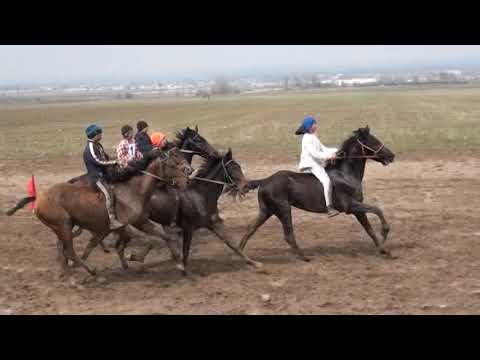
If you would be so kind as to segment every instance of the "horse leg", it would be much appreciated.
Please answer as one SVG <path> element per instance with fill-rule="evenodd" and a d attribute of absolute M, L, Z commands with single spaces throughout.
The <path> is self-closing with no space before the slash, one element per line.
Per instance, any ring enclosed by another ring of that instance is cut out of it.
<path fill-rule="evenodd" d="M 260 210 L 260 211 L 257 217 L 254 222 L 249 225 L 248 228 L 247 232 L 241 240 L 240 244 L 239 245 L 239 249 L 243 251 L 248 241 L 258 229 L 261 226 L 270 218 L 272 214 Z"/>
<path fill-rule="evenodd" d="M 225 221 L 220 217 L 219 213 L 218 204 L 217 204 L 215 212 L 212 216 L 212 221 L 215 223 L 220 222 L 218 223 L 222 223 Z"/>
<path fill-rule="evenodd" d="M 130 256 L 129 261 L 134 261 L 143 263 L 145 259 L 149 252 L 153 249 L 153 245 L 147 245 L 139 252 L 132 252 L 132 254 Z"/>
<path fill-rule="evenodd" d="M 187 264 L 189 256 L 191 242 L 193 234 L 192 229 L 188 228 L 187 229 L 183 229 L 183 242 L 182 247 L 183 255 L 182 259 L 184 268 L 183 273 L 185 275 L 187 275 Z"/>
<path fill-rule="evenodd" d="M 116 242 L 115 246 L 117 253 L 118 256 L 122 266 L 123 270 L 127 270 L 128 268 L 128 263 L 125 258 L 124 253 L 127 244 L 130 238 L 129 237 L 126 233 L 122 232 L 119 236 Z"/>
<path fill-rule="evenodd" d="M 104 239 L 103 239 L 99 241 L 99 244 L 102 249 L 104 253 L 110 253 L 110 249 L 109 251 L 108 249 L 104 243 Z M 116 234 L 113 235 L 116 236 Z"/>
<path fill-rule="evenodd" d="M 299 256 L 303 261 L 310 261 L 310 260 L 299 247 L 295 240 L 293 225 L 290 204 L 279 209 L 279 212 L 275 215 L 278 217 L 282 224 L 284 232 L 284 237 L 285 241 L 289 244 L 295 254 Z"/>
<path fill-rule="evenodd" d="M 71 225 L 69 226 L 65 226 L 57 231 L 57 235 L 63 244 L 64 255 L 69 259 L 73 261 L 75 265 L 81 266 L 88 272 L 95 277 L 95 270 L 89 268 L 84 261 L 81 260 L 75 252 L 73 245 L 73 237 Z"/>
<path fill-rule="evenodd" d="M 174 244 L 178 240 L 175 238 L 173 238 L 166 234 L 161 225 L 149 219 L 144 225 L 140 228 L 147 233 L 157 235 L 164 239 L 171 253 L 173 259 L 177 265 L 181 265 L 180 255 Z"/>
<path fill-rule="evenodd" d="M 165 240 L 160 237 L 155 235 L 148 234 L 136 228 L 131 225 L 127 225 L 124 229 L 127 235 L 131 237 L 135 237 L 142 242 L 146 242 L 149 247 L 147 252 L 144 255 L 145 257 L 148 252 L 153 246 L 152 242 L 158 245 L 161 241 L 159 240 Z M 178 260 L 176 267 L 183 272 L 184 270 L 184 265 Z M 130 260 L 133 261 L 137 258 L 131 255 Z M 143 226 L 147 226 L 147 230 L 148 228 L 147 223 L 141 225 Z M 140 257 L 142 262 L 144 258 Z M 156 223 L 151 222 L 154 224 Z"/>
<path fill-rule="evenodd" d="M 109 231 L 103 234 L 96 234 L 92 235 L 81 257 L 81 259 L 85 261 L 96 246 L 100 243 L 102 243 L 103 239 L 111 232 Z"/>
<path fill-rule="evenodd" d="M 77 229 L 73 229 L 72 231 L 73 235 L 73 238 L 75 238 L 81 235 L 82 233 L 82 228 L 78 226 L 77 226 L 78 227 Z"/>
<path fill-rule="evenodd" d="M 375 245 L 379 250 L 380 254 L 388 256 L 391 256 L 390 252 L 383 247 L 383 243 L 380 243 L 380 242 L 375 233 L 366 215 L 366 213 L 362 212 L 356 212 L 354 214 L 357 219 L 363 227 L 368 234 L 372 239 Z"/>
<path fill-rule="evenodd" d="M 60 265 L 62 274 L 61 277 L 69 272 L 68 261 L 64 254 L 63 244 L 59 236 L 56 243 L 58 252 L 57 259 L 57 260 Z"/>
<path fill-rule="evenodd" d="M 354 203 L 354 207 L 356 211 L 358 211 L 366 213 L 373 213 L 378 216 L 381 222 L 382 226 L 382 235 L 383 239 L 382 244 L 386 242 L 388 234 L 390 230 L 390 226 L 387 222 L 382 211 L 376 206 L 371 205 L 363 203 Z"/>
<path fill-rule="evenodd" d="M 262 267 L 262 263 L 255 261 L 251 259 L 247 256 L 235 245 L 230 237 L 226 232 L 223 224 L 219 223 L 214 223 L 207 227 L 231 249 L 244 260 L 247 264 L 252 265 L 258 268 Z"/>

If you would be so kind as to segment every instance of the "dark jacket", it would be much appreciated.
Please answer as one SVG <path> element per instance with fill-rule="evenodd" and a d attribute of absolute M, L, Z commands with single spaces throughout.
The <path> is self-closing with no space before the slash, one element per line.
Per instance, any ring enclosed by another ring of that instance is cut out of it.
<path fill-rule="evenodd" d="M 153 148 L 150 138 L 145 132 L 137 132 L 136 136 L 135 134 L 135 138 L 136 144 L 138 149 L 143 155 L 151 151 Z"/>
<path fill-rule="evenodd" d="M 87 175 L 92 184 L 96 183 L 99 180 L 108 180 L 107 171 L 107 166 L 116 164 L 116 160 L 110 161 L 108 156 L 105 152 L 102 145 L 89 139 L 85 148 L 83 155 L 84 162 L 87 170 Z"/>

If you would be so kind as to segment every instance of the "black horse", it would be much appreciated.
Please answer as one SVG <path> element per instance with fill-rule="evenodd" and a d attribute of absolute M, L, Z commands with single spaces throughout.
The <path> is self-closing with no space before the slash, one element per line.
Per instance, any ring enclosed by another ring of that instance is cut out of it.
<path fill-rule="evenodd" d="M 326 170 L 331 179 L 333 187 L 332 199 L 333 205 L 338 211 L 354 215 L 372 239 L 381 254 L 390 256 L 390 252 L 383 247 L 390 229 L 384 217 L 383 213 L 378 207 L 363 203 L 362 183 L 367 159 L 372 159 L 385 165 L 393 162 L 395 155 L 376 138 L 371 134 L 368 126 L 354 131 L 352 136 L 345 141 L 338 152 L 338 160 L 328 165 Z M 312 174 L 298 173 L 290 171 L 280 171 L 265 179 L 250 181 L 248 185 L 250 189 L 258 188 L 259 213 L 255 221 L 251 223 L 239 246 L 243 251 L 249 239 L 265 221 L 274 215 L 280 220 L 283 226 L 285 239 L 296 254 L 305 261 L 309 260 L 298 246 L 295 239 L 292 221 L 291 206 L 311 212 L 323 213 L 327 212 L 322 184 Z M 374 213 L 381 219 L 383 240 L 379 241 L 365 213 Z"/>
<path fill-rule="evenodd" d="M 241 252 L 226 233 L 223 223 L 213 221 L 212 216 L 216 211 L 218 200 L 226 184 L 235 187 L 240 194 L 245 194 L 247 183 L 240 165 L 233 159 L 231 149 L 224 156 L 209 156 L 197 174 L 197 178 L 183 191 L 176 192 L 175 197 L 170 193 L 156 190 L 151 198 L 152 211 L 150 219 L 163 225 L 169 224 L 173 219 L 183 231 L 183 263 L 186 269 L 193 232 L 200 228 L 207 228 L 223 241 L 236 253 L 244 259 L 249 265 L 261 266 L 261 264 L 250 259 Z M 148 246 L 140 253 L 131 254 L 130 260 L 143 262 L 146 256 L 152 247 Z M 179 213 L 174 213 L 177 208 Z"/>

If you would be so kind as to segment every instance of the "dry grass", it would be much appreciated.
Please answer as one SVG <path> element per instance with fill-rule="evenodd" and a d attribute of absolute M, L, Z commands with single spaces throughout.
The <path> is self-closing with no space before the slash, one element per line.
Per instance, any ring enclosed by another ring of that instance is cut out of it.
<path fill-rule="evenodd" d="M 478 149 L 480 142 L 480 128 L 478 120 L 480 116 L 480 88 L 450 88 L 405 89 L 380 89 L 286 93 L 215 98 L 209 102 L 205 99 L 119 100 L 69 103 L 0 105 L 0 147 L 2 156 L 8 159 L 30 159 L 48 156 L 78 156 L 82 151 L 85 143 L 84 129 L 89 123 L 96 122 L 104 127 L 104 143 L 109 151 L 120 139 L 119 128 L 126 123 L 134 125 L 138 119 L 142 118 L 149 122 L 152 130 L 160 130 L 172 137 L 175 130 L 185 126 L 198 124 L 203 135 L 219 148 L 230 146 L 238 153 L 256 155 L 264 151 L 273 156 L 294 156 L 298 151 L 298 139 L 293 134 L 303 116 L 309 113 L 317 115 L 320 120 L 320 136 L 323 142 L 330 146 L 338 145 L 353 129 L 369 124 L 375 134 L 398 154 L 437 150 L 460 151 L 468 149 Z"/>

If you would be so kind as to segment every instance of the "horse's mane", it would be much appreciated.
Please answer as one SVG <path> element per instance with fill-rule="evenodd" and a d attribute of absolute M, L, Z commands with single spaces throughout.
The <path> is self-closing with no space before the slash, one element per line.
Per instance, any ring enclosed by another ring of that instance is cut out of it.
<path fill-rule="evenodd" d="M 226 154 L 221 154 L 218 156 L 207 156 L 209 157 L 203 159 L 198 169 L 196 176 L 200 177 L 204 177 L 207 176 L 210 171 L 222 160 L 225 155 Z"/>
<path fill-rule="evenodd" d="M 356 142 L 358 138 L 358 134 L 355 132 L 353 132 L 342 144 L 340 147 L 339 151 L 342 152 L 346 152 L 350 149 L 354 142 Z"/>
<path fill-rule="evenodd" d="M 337 153 L 343 154 L 347 154 L 349 150 L 354 144 L 357 140 L 358 138 L 358 134 L 355 130 L 346 140 L 344 140 L 339 149 Z M 326 170 L 338 168 L 341 163 L 342 163 L 344 159 L 340 158 L 341 159 L 336 160 L 334 164 L 330 163 L 327 165 Z"/>
<path fill-rule="evenodd" d="M 178 131 L 175 134 L 176 142 L 178 142 L 177 146 L 178 144 L 179 148 L 187 138 L 187 131 L 192 130 L 188 128 L 185 128 Z"/>

